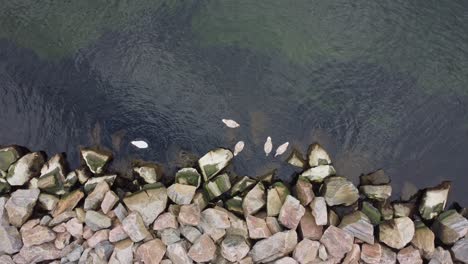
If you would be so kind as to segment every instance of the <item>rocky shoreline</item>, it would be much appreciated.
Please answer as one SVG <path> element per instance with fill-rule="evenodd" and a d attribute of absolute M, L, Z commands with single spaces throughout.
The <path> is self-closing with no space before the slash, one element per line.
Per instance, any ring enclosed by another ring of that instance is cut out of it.
<path fill-rule="evenodd" d="M 344 177 L 338 176 L 326 151 L 319 144 L 312 144 L 305 160 L 299 151 L 293 151 L 286 162 L 303 170 L 291 186 L 277 180 L 273 173 L 254 178 L 230 176 L 225 170 L 235 156 L 230 150 L 221 148 L 210 151 L 198 160 L 197 166 L 180 168 L 173 183 L 164 186 L 162 168 L 156 164 L 144 162 L 136 163 L 131 174 L 113 174 L 107 168 L 112 159 L 112 153 L 95 148 L 81 149 L 82 167 L 69 171 L 65 156 L 59 153 L 47 160 L 43 152 L 31 152 L 23 147 L 13 146 L 0 148 L 0 263 L 175 263 L 302 263 L 432 263 L 468 263 L 468 209 L 455 204 L 445 209 L 451 182 L 444 182 L 432 188 L 407 192 L 397 201 L 390 201 L 392 190 L 390 180 L 382 169 L 362 176 L 358 187 Z"/>

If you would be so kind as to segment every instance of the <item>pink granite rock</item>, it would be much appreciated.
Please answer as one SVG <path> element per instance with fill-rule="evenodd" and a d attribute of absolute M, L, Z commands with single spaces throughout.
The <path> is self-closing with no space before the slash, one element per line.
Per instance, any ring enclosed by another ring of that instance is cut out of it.
<path fill-rule="evenodd" d="M 303 179 L 299 178 L 295 186 L 295 190 L 297 199 L 300 201 L 303 206 L 307 206 L 313 199 L 314 198 L 314 194 L 312 188 L 313 187 L 311 183 L 307 179 Z"/>
<path fill-rule="evenodd" d="M 329 226 L 325 231 L 320 241 L 326 248 L 329 254 L 332 256 L 340 259 L 344 257 L 344 255 L 352 249 L 353 245 L 353 238 L 350 234 L 343 230 L 334 226 Z"/>
<path fill-rule="evenodd" d="M 104 214 L 106 214 L 112 210 L 112 209 L 119 200 L 118 196 L 112 191 L 110 189 L 105 195 L 102 201 L 101 206 L 101 210 L 102 210 Z"/>
<path fill-rule="evenodd" d="M 104 241 L 108 240 L 109 236 L 109 230 L 107 229 L 103 229 L 98 231 L 97 231 L 88 239 L 87 240 L 88 245 L 92 248 L 94 247 L 101 242 Z"/>
<path fill-rule="evenodd" d="M 116 242 L 117 242 L 125 239 L 129 237 L 123 228 L 124 227 L 120 224 L 118 224 L 114 226 L 114 227 L 109 233 L 109 241 L 113 243 Z"/>
<path fill-rule="evenodd" d="M 39 245 L 48 242 L 52 241 L 56 238 L 56 234 L 49 228 L 44 226 L 38 225 L 36 225 L 36 226 L 30 229 L 22 230 L 21 234 L 24 246 L 29 247 L 35 245 Z"/>
<path fill-rule="evenodd" d="M 303 239 L 303 240 L 299 242 L 294 250 L 293 254 L 293 258 L 298 262 L 301 264 L 306 264 L 312 262 L 317 256 L 318 250 L 321 244 L 317 241 L 313 241 L 308 239 Z"/>
<path fill-rule="evenodd" d="M 172 213 L 168 212 L 164 213 L 158 216 L 153 225 L 153 230 L 159 231 L 167 228 L 172 228 L 177 229 L 178 227 L 178 223 L 176 218 Z"/>
<path fill-rule="evenodd" d="M 361 250 L 358 244 L 353 244 L 352 250 L 346 254 L 346 256 L 342 263 L 343 264 L 359 264 L 359 262 L 361 254 Z"/>
<path fill-rule="evenodd" d="M 320 226 L 316 224 L 316 220 L 312 214 L 310 209 L 306 208 L 306 211 L 304 215 L 301 219 L 298 230 L 300 234 L 301 234 L 303 238 L 307 238 L 313 240 L 318 240 L 322 237 L 323 231 L 323 226 Z"/>
<path fill-rule="evenodd" d="M 206 234 L 201 235 L 190 248 L 188 252 L 188 256 L 193 260 L 196 262 L 208 262 L 212 261 L 215 257 L 216 250 L 216 246 L 210 236 Z"/>
<path fill-rule="evenodd" d="M 137 249 L 136 252 L 136 259 L 141 262 L 145 264 L 159 264 L 162 259 L 163 258 L 166 251 L 166 247 L 162 241 L 158 239 L 154 239 L 140 245 Z"/>
<path fill-rule="evenodd" d="M 73 237 L 77 238 L 81 238 L 83 234 L 83 225 L 77 218 L 73 218 L 67 222 L 66 225 L 66 229 Z"/>
<path fill-rule="evenodd" d="M 420 254 L 418 250 L 412 246 L 408 246 L 408 247 L 402 249 L 398 252 L 397 257 L 399 263 L 402 264 L 421 264 L 424 262 L 423 261 Z"/>
<path fill-rule="evenodd" d="M 247 215 L 246 217 L 246 221 L 249 233 L 249 237 L 253 239 L 258 239 L 265 238 L 271 236 L 271 233 L 264 219 L 256 217 L 251 215 Z"/>
<path fill-rule="evenodd" d="M 379 264 L 381 261 L 382 252 L 382 248 L 380 244 L 376 243 L 372 245 L 370 244 L 364 244 L 362 245 L 361 254 L 361 260 L 362 260 L 369 264 Z"/>
<path fill-rule="evenodd" d="M 284 203 L 281 208 L 278 220 L 282 225 L 290 229 L 296 229 L 301 219 L 305 213 L 305 209 L 300 203 L 297 199 L 290 195 L 288 195 Z"/>
<path fill-rule="evenodd" d="M 191 205 L 183 205 L 180 207 L 180 211 L 178 217 L 180 224 L 185 225 L 190 225 L 194 226 L 199 225 L 201 216 L 201 213 L 198 205 L 194 204 L 189 204 Z"/>

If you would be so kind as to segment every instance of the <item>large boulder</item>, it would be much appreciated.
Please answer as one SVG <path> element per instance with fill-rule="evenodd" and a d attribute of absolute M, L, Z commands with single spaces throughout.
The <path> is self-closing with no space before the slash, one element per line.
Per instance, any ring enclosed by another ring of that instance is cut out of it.
<path fill-rule="evenodd" d="M 344 205 L 348 206 L 353 204 L 357 201 L 359 197 L 359 193 L 357 189 L 352 182 L 343 177 L 330 177 L 325 180 L 321 190 L 322 194 L 325 198 L 326 201 L 329 206 L 340 205 Z"/>
<path fill-rule="evenodd" d="M 233 157 L 233 153 L 227 149 L 219 148 L 209 152 L 199 159 L 198 163 L 205 181 L 207 181 L 219 173 L 223 169 L 227 166 Z"/>
<path fill-rule="evenodd" d="M 383 222 L 379 226 L 379 235 L 380 241 L 391 247 L 395 249 L 401 249 L 405 247 L 413 238 L 415 233 L 415 227 L 413 222 L 410 218 L 406 217 L 400 217 L 402 218 L 397 218 Z"/>
<path fill-rule="evenodd" d="M 344 216 L 340 223 L 339 228 L 343 229 L 355 237 L 365 242 L 370 244 L 374 244 L 374 230 L 373 226 L 370 222 L 369 218 L 363 213 L 359 211 L 357 211 L 350 214 Z"/>
<path fill-rule="evenodd" d="M 259 241 L 254 245 L 249 253 L 254 263 L 267 263 L 275 260 L 287 255 L 292 252 L 295 248 L 298 242 L 297 234 L 293 229 L 288 231 L 280 232 L 273 235 L 268 238 Z"/>
<path fill-rule="evenodd" d="M 6 202 L 5 207 L 8 215 L 9 223 L 17 227 L 21 227 L 31 215 L 38 199 L 40 192 L 38 189 L 20 189 L 14 192 L 13 192 L 9 200 Z"/>
<path fill-rule="evenodd" d="M 426 189 L 423 194 L 420 202 L 419 211 L 422 217 L 427 220 L 433 219 L 435 217 L 444 210 L 447 200 L 451 184 L 449 181 L 444 181 L 439 185 L 435 187 Z"/>
<path fill-rule="evenodd" d="M 465 236 L 468 232 L 468 220 L 461 215 L 455 210 L 452 209 L 444 212 L 439 215 L 434 222 L 431 228 L 434 232 L 436 237 L 440 239 L 443 243 L 449 245 L 454 243 L 461 238 Z"/>
<path fill-rule="evenodd" d="M 137 211 L 141 215 L 146 226 L 149 226 L 157 217 L 160 214 L 165 210 L 168 198 L 167 193 L 167 189 L 161 185 L 157 185 L 152 187 L 133 194 L 124 198 L 123 201 L 128 208 L 132 211 Z"/>
<path fill-rule="evenodd" d="M 45 161 L 44 155 L 40 152 L 33 152 L 23 156 L 14 163 L 9 167 L 7 175 L 7 179 L 8 183 L 12 186 L 21 186 L 27 183 L 31 179 L 40 175 L 40 171 Z"/>
<path fill-rule="evenodd" d="M 325 231 L 321 237 L 320 241 L 325 247 L 329 255 L 339 259 L 344 258 L 345 254 L 352 250 L 353 244 L 353 236 L 347 232 L 337 227 L 333 226 L 329 226 Z"/>
<path fill-rule="evenodd" d="M 317 143 L 311 145 L 309 149 L 308 162 L 310 167 L 315 167 L 321 165 L 326 165 L 331 164 L 331 160 L 328 153 Z"/>

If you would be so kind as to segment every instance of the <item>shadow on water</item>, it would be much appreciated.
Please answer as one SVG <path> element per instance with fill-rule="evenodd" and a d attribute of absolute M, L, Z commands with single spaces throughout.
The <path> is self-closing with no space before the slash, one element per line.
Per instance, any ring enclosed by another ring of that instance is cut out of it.
<path fill-rule="evenodd" d="M 198 45 L 200 35 L 192 27 L 193 18 L 202 8 L 196 4 L 167 14 L 163 11 L 145 12 L 135 25 L 111 28 L 74 52 L 60 58 L 51 59 L 35 49 L 8 38 L 0 39 L 0 144 L 14 143 L 45 150 L 50 154 L 63 151 L 68 153 L 72 162 L 78 162 L 77 146 L 99 144 L 117 152 L 115 168 L 124 168 L 132 159 L 146 159 L 165 164 L 169 175 L 194 155 L 199 156 L 218 146 L 233 147 L 238 140 L 245 140 L 246 146 L 232 166 L 237 174 L 255 176 L 279 167 L 279 177 L 288 181 L 296 171 L 283 162 L 287 155 L 277 159 L 263 155 L 263 144 L 267 136 L 272 136 L 275 147 L 286 141 L 304 153 L 311 142 L 318 141 L 330 151 L 339 173 L 356 181 L 359 174 L 382 168 L 391 176 L 397 193 L 404 181 L 410 181 L 421 187 L 433 185 L 446 178 L 455 182 L 453 196 L 462 203 L 468 202 L 462 186 L 468 182 L 463 177 L 468 168 L 468 147 L 467 98 L 454 92 L 439 94 L 423 92 L 421 80 L 409 71 L 396 71 L 368 58 L 368 53 L 361 56 L 320 56 L 312 61 L 295 62 L 291 57 L 274 51 L 258 52 L 258 43 L 252 46 L 223 42 L 219 45 Z M 238 129 L 227 129 L 219 120 L 226 117 L 236 119 L 242 126 Z M 147 149 L 138 151 L 128 143 L 135 139 L 147 140 L 151 146 Z"/>

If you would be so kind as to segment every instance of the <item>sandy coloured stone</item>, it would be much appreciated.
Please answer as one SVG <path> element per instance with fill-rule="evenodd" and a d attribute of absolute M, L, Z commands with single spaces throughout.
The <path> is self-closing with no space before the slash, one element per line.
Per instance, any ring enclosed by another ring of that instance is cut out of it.
<path fill-rule="evenodd" d="M 230 235 L 225 237 L 221 244 L 221 253 L 224 258 L 231 262 L 236 262 L 240 261 L 246 257 L 250 249 L 249 245 L 247 243 L 243 237 L 239 236 L 234 236 Z"/>
<path fill-rule="evenodd" d="M 352 250 L 346 254 L 346 256 L 343 260 L 342 264 L 358 264 L 360 259 L 361 259 L 361 250 L 358 244 L 353 244 Z"/>
<path fill-rule="evenodd" d="M 293 258 L 298 262 L 301 264 L 306 264 L 312 262 L 317 257 L 318 251 L 320 244 L 318 241 L 314 241 L 307 239 L 303 239 L 303 240 L 299 242 L 293 252 Z"/>
<path fill-rule="evenodd" d="M 326 202 L 324 197 L 315 197 L 311 202 L 310 204 L 311 212 L 316 222 L 316 224 L 320 226 L 327 225 L 328 219 Z"/>
<path fill-rule="evenodd" d="M 324 179 L 325 179 L 336 174 L 336 171 L 332 165 L 320 165 L 318 166 L 309 168 L 300 174 L 300 177 L 303 177 L 308 179 L 312 182 L 320 183 L 324 181 Z"/>
<path fill-rule="evenodd" d="M 52 213 L 52 216 L 55 217 L 61 214 L 66 211 L 70 211 L 74 209 L 79 202 L 84 196 L 83 192 L 79 190 L 76 190 L 62 197 L 61 198 L 58 202 L 56 207 L 55 208 Z"/>
<path fill-rule="evenodd" d="M 273 262 L 273 264 L 295 264 L 299 263 L 293 258 L 289 257 L 285 257 L 281 258 Z"/>
<path fill-rule="evenodd" d="M 20 251 L 20 250 L 23 246 L 22 240 L 17 228 L 13 226 L 5 225 L 1 224 L 3 225 L 0 225 L 0 254 L 14 254 Z"/>
<path fill-rule="evenodd" d="M 334 226 L 329 226 L 325 231 L 321 237 L 320 241 L 326 248 L 328 253 L 332 256 L 340 259 L 344 257 L 346 253 L 352 250 L 353 244 L 353 237 L 345 231 L 341 229 Z"/>
<path fill-rule="evenodd" d="M 5 264 L 15 264 L 15 263 L 12 258 L 8 255 L 4 255 L 0 256 L 0 263 Z"/>
<path fill-rule="evenodd" d="M 421 264 L 424 262 L 423 261 L 418 250 L 411 246 L 402 249 L 398 252 L 397 257 L 399 263 L 402 264 Z"/>
<path fill-rule="evenodd" d="M 329 155 L 321 145 L 317 143 L 313 143 L 309 148 L 308 157 L 309 166 L 312 167 L 323 165 L 331 164 L 331 160 Z"/>
<path fill-rule="evenodd" d="M 339 228 L 343 229 L 355 237 L 369 244 L 374 244 L 374 228 L 369 219 L 365 214 L 360 211 L 356 211 L 346 215 L 342 219 Z"/>
<path fill-rule="evenodd" d="M 173 214 L 169 212 L 165 212 L 158 216 L 153 225 L 153 230 L 157 230 L 155 231 L 162 230 L 168 228 L 174 228 L 174 229 L 178 228 L 178 223 L 176 218 Z"/>
<path fill-rule="evenodd" d="M 132 212 L 122 221 L 122 225 L 124 230 L 128 235 L 133 242 L 139 242 L 146 238 L 150 236 L 150 234 L 146 228 L 145 226 L 142 218 L 138 212 Z"/>
<path fill-rule="evenodd" d="M 30 229 L 24 230 L 21 231 L 21 234 L 24 246 L 29 247 L 35 245 L 39 245 L 48 242 L 52 241 L 56 238 L 56 234 L 49 228 L 44 226 L 38 225 L 36 225 L 36 226 Z"/>
<path fill-rule="evenodd" d="M 416 207 L 416 204 L 411 202 L 394 202 L 392 204 L 394 211 L 394 215 L 396 218 L 401 217 L 408 217 L 412 218 Z"/>
<path fill-rule="evenodd" d="M 19 189 L 12 193 L 10 199 L 6 202 L 5 207 L 8 216 L 9 222 L 12 226 L 20 227 L 30 217 L 38 199 L 40 191 L 37 189 Z"/>
<path fill-rule="evenodd" d="M 163 258 L 166 251 L 166 247 L 162 241 L 158 239 L 153 239 L 142 244 L 137 248 L 136 253 L 136 259 L 141 262 L 147 264 L 159 264 L 162 259 Z"/>
<path fill-rule="evenodd" d="M 253 239 L 258 239 L 265 238 L 271 236 L 271 233 L 264 219 L 255 217 L 256 216 L 248 215 L 246 217 L 246 221 L 249 233 L 249 237 Z"/>
<path fill-rule="evenodd" d="M 255 263 L 265 263 L 273 261 L 287 255 L 293 251 L 298 243 L 298 239 L 296 231 L 292 230 L 287 230 L 289 231 L 280 232 L 273 235 L 265 239 L 259 241 L 254 245 L 249 253 L 250 256 Z"/>
<path fill-rule="evenodd" d="M 138 166 L 133 168 L 133 171 L 139 175 L 146 183 L 151 184 L 158 182 L 162 177 L 162 171 L 161 167 L 156 164 L 143 164 L 145 165 Z"/>
<path fill-rule="evenodd" d="M 207 262 L 212 261 L 215 257 L 216 250 L 216 246 L 210 236 L 206 234 L 201 235 L 190 248 L 188 252 L 188 256 L 194 261 L 198 263 L 203 262 Z"/>
<path fill-rule="evenodd" d="M 66 229 L 73 237 L 77 238 L 81 238 L 83 233 L 83 224 L 76 218 L 71 218 L 66 224 Z"/>
<path fill-rule="evenodd" d="M 302 178 L 300 177 L 297 182 L 295 186 L 295 191 L 297 199 L 300 201 L 303 206 L 307 206 L 314 198 L 314 194 L 312 188 L 313 187 L 311 183 L 306 178 Z"/>
<path fill-rule="evenodd" d="M 99 183 L 98 183 L 92 192 L 88 194 L 89 195 L 85 198 L 84 207 L 83 205 L 84 210 L 95 210 L 99 208 L 106 194 L 110 189 L 108 184 L 104 181 L 103 181 Z"/>
<path fill-rule="evenodd" d="M 382 246 L 378 243 L 373 244 L 373 245 L 365 243 L 362 245 L 361 254 L 361 260 L 368 264 L 378 264 L 381 262 L 382 252 Z"/>
<path fill-rule="evenodd" d="M 139 192 L 133 194 L 124 198 L 123 201 L 128 208 L 132 211 L 137 211 L 141 215 L 146 226 L 148 226 L 165 210 L 167 202 L 167 191 L 165 187 L 161 186 L 155 186 L 154 188 L 146 189 Z"/>
<path fill-rule="evenodd" d="M 445 181 L 437 186 L 424 190 L 419 206 L 419 210 L 420 214 L 423 219 L 429 220 L 434 218 L 441 213 L 444 209 L 447 201 L 448 195 L 451 185 L 450 181 Z"/>
<path fill-rule="evenodd" d="M 199 208 L 198 205 L 194 204 L 189 204 L 191 205 L 182 205 L 178 216 L 178 221 L 183 225 L 190 225 L 195 226 L 199 224 L 201 216 L 201 213 Z"/>
<path fill-rule="evenodd" d="M 359 193 L 357 189 L 352 182 L 343 177 L 336 176 L 327 178 L 324 182 L 324 185 L 322 185 L 321 192 L 325 199 L 328 206 L 341 205 L 349 206 L 353 204 L 357 201 L 359 197 Z"/>
<path fill-rule="evenodd" d="M 216 175 L 229 164 L 233 157 L 233 153 L 227 149 L 219 148 L 210 151 L 198 160 L 198 163 L 205 181 L 207 181 Z"/>
<path fill-rule="evenodd" d="M 109 235 L 109 241 L 113 243 L 116 242 L 126 239 L 129 237 L 128 235 L 123 228 L 122 224 L 117 224 L 110 230 Z"/>
<path fill-rule="evenodd" d="M 218 209 L 213 208 L 209 208 L 204 210 L 201 214 L 204 221 L 216 228 L 220 228 L 225 229 L 230 227 L 230 223 L 229 216 L 226 212 Z"/>
<path fill-rule="evenodd" d="M 392 189 L 391 185 L 364 185 L 360 186 L 359 191 L 365 195 L 370 199 L 372 200 L 383 201 L 387 200 L 391 195 L 392 191 Z"/>
<path fill-rule="evenodd" d="M 31 179 L 40 175 L 41 168 L 45 162 L 45 156 L 40 152 L 35 152 L 24 155 L 20 158 L 14 163 L 9 166 L 8 172 L 6 178 L 7 182 L 12 186 L 21 186 L 27 183 Z"/>
<path fill-rule="evenodd" d="M 434 222 L 431 228 L 434 232 L 435 236 L 440 239 L 443 243 L 448 245 L 454 243 L 461 238 L 465 236 L 468 232 L 468 220 L 457 212 L 457 211 L 452 209 L 444 212 L 439 215 Z"/>
<path fill-rule="evenodd" d="M 88 193 L 92 192 L 97 185 L 99 183 L 103 181 L 107 182 L 110 187 L 112 187 L 113 183 L 114 183 L 117 176 L 116 174 L 112 174 L 110 175 L 106 175 L 97 177 L 93 177 L 87 180 L 84 184 L 83 188 L 84 192 L 88 194 Z"/>
<path fill-rule="evenodd" d="M 183 205 L 190 204 L 195 194 L 196 188 L 195 186 L 179 184 L 180 183 L 177 183 L 173 184 L 167 188 L 167 194 L 170 199 L 175 203 L 181 205 Z"/>
<path fill-rule="evenodd" d="M 179 229 L 168 228 L 163 230 L 157 231 L 157 235 L 165 245 L 168 245 L 181 241 L 181 238 Z"/>
<path fill-rule="evenodd" d="M 435 236 L 431 229 L 428 228 L 424 223 L 420 222 L 415 222 L 415 234 L 411 242 L 412 245 L 419 250 L 421 255 L 426 259 L 430 259 L 430 258 L 434 252 L 435 248 Z"/>
<path fill-rule="evenodd" d="M 49 194 L 41 193 L 38 198 L 38 204 L 44 209 L 48 211 L 50 211 L 54 210 L 58 203 L 59 199 L 55 196 L 51 194 Z"/>
<path fill-rule="evenodd" d="M 109 229 L 101 229 L 103 230 L 96 231 L 91 237 L 87 239 L 87 244 L 88 242 L 89 247 L 93 248 L 94 247 L 98 244 L 104 241 L 107 241 L 109 237 Z"/>
<path fill-rule="evenodd" d="M 267 211 L 267 215 L 270 216 L 275 216 L 279 215 L 279 213 L 283 204 L 283 202 L 276 188 L 272 188 L 267 191 L 267 205 L 266 203 Z"/>
<path fill-rule="evenodd" d="M 112 210 L 112 209 L 119 200 L 119 198 L 113 191 L 109 190 L 110 191 L 107 191 L 102 201 L 101 206 L 101 210 L 102 210 L 104 214 L 106 214 Z"/>
<path fill-rule="evenodd" d="M 249 215 L 254 214 L 258 212 L 265 206 L 266 202 L 265 189 L 264 185 L 260 182 L 254 186 L 254 188 L 249 191 L 244 198 L 243 201 L 242 207 L 245 215 Z"/>
<path fill-rule="evenodd" d="M 271 234 L 275 234 L 279 232 L 283 231 L 282 228 L 279 223 L 277 219 L 278 218 L 272 217 L 266 217 L 265 220 L 266 223 L 268 228 L 269 229 Z"/>
<path fill-rule="evenodd" d="M 166 252 L 166 256 L 171 260 L 173 264 L 188 264 L 193 263 L 192 259 L 188 256 L 186 247 L 184 241 L 181 241 L 167 246 Z"/>
<path fill-rule="evenodd" d="M 95 149 L 81 149 L 81 156 L 83 159 L 85 163 L 91 172 L 95 174 L 99 174 L 103 173 L 106 166 L 112 157 L 112 155 L 108 152 Z"/>
<path fill-rule="evenodd" d="M 296 229 L 301 219 L 305 213 L 305 209 L 300 203 L 297 199 L 290 195 L 288 195 L 282 207 L 281 208 L 278 220 L 282 225 L 290 229 Z"/>
<path fill-rule="evenodd" d="M 453 264 L 452 256 L 451 255 L 449 251 L 444 249 L 441 247 L 437 247 L 434 251 L 434 252 L 430 259 L 429 264 Z M 465 255 L 467 251 L 468 252 L 467 250 L 465 253 Z M 453 247 L 452 250 L 453 252 Z"/>
<path fill-rule="evenodd" d="M 316 221 L 310 210 L 307 207 L 304 215 L 301 219 L 298 230 L 302 237 L 305 238 L 313 240 L 318 240 L 322 237 L 323 231 L 323 226 L 316 225 Z"/>
<path fill-rule="evenodd" d="M 465 238 L 459 240 L 452 246 L 451 250 L 453 253 L 455 259 L 462 262 L 467 263 L 468 263 L 468 237 L 465 236 Z"/>
<path fill-rule="evenodd" d="M 94 211 L 91 210 L 86 212 L 86 216 L 85 221 L 86 225 L 93 231 L 97 231 L 101 229 L 109 228 L 111 225 L 111 219 L 105 215 L 101 213 Z"/>
<path fill-rule="evenodd" d="M 415 233 L 415 229 L 413 221 L 407 217 L 400 217 L 402 218 L 397 218 L 389 220 L 382 222 L 379 226 L 379 235 L 380 241 L 391 247 L 395 249 L 401 249 L 407 245 L 413 238 Z"/>
<path fill-rule="evenodd" d="M 109 260 L 109 264 L 133 264 L 133 244 L 134 244 L 130 239 L 126 239 L 118 242 L 114 244 L 114 250 Z"/>

